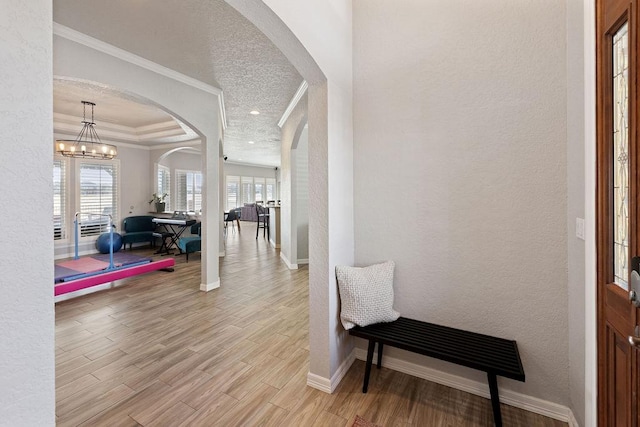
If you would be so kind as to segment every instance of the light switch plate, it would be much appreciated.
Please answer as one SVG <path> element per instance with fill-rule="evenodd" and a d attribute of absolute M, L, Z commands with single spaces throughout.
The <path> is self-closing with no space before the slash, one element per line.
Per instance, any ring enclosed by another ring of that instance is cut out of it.
<path fill-rule="evenodd" d="M 585 240 L 585 220 L 582 218 L 576 218 L 576 237 L 582 240 Z"/>

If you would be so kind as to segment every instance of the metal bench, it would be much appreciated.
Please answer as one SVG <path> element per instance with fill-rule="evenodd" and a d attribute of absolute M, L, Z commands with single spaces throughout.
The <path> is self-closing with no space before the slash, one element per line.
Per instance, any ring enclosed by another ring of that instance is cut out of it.
<path fill-rule="evenodd" d="M 487 373 L 495 425 L 501 427 L 502 422 L 497 381 L 497 375 L 524 382 L 525 376 L 516 341 L 508 340 L 401 317 L 397 320 L 389 323 L 382 323 L 361 327 L 356 326 L 348 331 L 351 335 L 369 340 L 363 389 L 363 393 L 367 392 L 375 344 L 378 343 L 378 353 L 377 368 L 381 367 L 383 347 L 386 345 L 421 354 L 479 370 Z"/>

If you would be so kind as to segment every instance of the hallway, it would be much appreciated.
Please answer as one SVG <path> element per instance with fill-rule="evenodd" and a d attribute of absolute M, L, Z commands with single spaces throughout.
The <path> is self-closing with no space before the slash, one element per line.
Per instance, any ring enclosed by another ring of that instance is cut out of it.
<path fill-rule="evenodd" d="M 357 414 L 382 426 L 492 426 L 491 406 L 489 400 L 386 369 L 373 371 L 368 395 L 360 393 L 364 362 L 356 361 L 334 394 L 329 395 L 306 386 L 308 367 L 308 269 L 288 270 L 275 250 L 261 236 L 255 240 L 255 223 L 242 222 L 242 232 L 229 230 L 226 256 L 220 262 L 222 288 L 206 293 L 199 291 L 200 255 L 192 254 L 187 264 L 183 256 L 176 256 L 176 269 L 174 273 L 156 272 L 127 280 L 124 286 L 56 304 L 56 403 L 57 424 L 61 426 L 166 426 L 189 425 L 218 426 L 253 425 L 291 426 L 351 426 Z M 509 426 L 562 426 L 566 424 L 503 405 L 504 423 Z M 151 253 L 147 248 L 133 251 L 139 254 Z"/>

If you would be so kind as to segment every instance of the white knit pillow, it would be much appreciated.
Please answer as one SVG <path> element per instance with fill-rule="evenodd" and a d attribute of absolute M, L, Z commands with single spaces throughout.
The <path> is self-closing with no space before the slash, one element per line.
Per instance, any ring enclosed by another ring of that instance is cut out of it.
<path fill-rule="evenodd" d="M 393 261 L 389 261 L 365 267 L 335 266 L 341 302 L 341 321 L 345 329 L 350 329 L 357 325 L 362 326 L 384 322 L 391 322 L 397 320 L 400 314 L 393 309 L 394 296 L 393 287 L 393 274 L 395 265 Z"/>

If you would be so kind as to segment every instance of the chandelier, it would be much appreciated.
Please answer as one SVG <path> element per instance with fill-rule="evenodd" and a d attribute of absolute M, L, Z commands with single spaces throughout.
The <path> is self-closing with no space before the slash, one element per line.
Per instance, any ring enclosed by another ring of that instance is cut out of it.
<path fill-rule="evenodd" d="M 63 156 L 68 157 L 96 159 L 110 160 L 117 156 L 117 149 L 115 145 L 102 143 L 95 130 L 94 113 L 95 102 L 82 101 L 83 107 L 83 127 L 75 140 L 55 140 L 55 151 Z M 86 120 L 86 114 L 87 106 L 91 107 L 91 121 Z"/>

